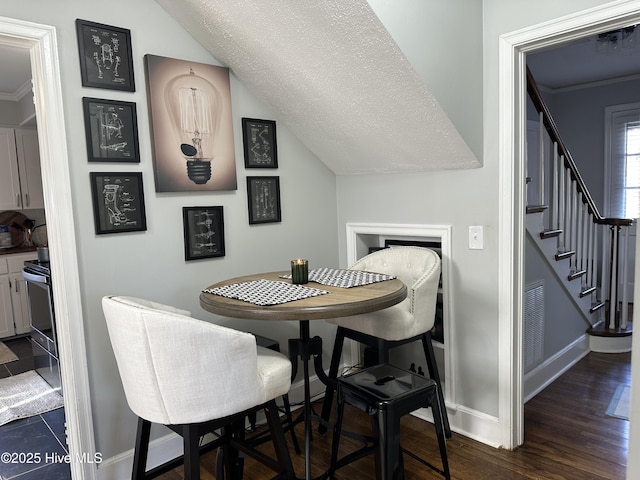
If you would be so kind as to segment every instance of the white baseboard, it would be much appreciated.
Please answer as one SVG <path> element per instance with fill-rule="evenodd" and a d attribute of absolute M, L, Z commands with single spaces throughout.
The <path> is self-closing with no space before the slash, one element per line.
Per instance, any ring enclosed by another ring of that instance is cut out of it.
<path fill-rule="evenodd" d="M 502 431 L 498 418 L 460 405 L 447 405 L 449 419 L 452 431 L 496 448 L 502 447 Z M 182 451 L 182 439 L 176 434 L 172 432 L 167 435 L 150 442 L 148 466 L 152 468 L 180 455 Z M 107 459 L 100 464 L 98 471 L 98 480 L 117 480 L 130 477 L 133 459 L 133 448 L 121 454 Z M 304 391 L 302 380 L 293 384 L 289 394 L 289 398 L 293 409 L 303 401 Z M 316 376 L 311 376 L 310 389 L 312 398 L 321 396 L 324 392 L 325 386 Z M 412 415 L 432 423 L 433 421 L 430 409 L 417 409 Z M 262 420 L 258 416 L 258 421 Z"/>
<path fill-rule="evenodd" d="M 525 403 L 534 397 L 561 375 L 574 365 L 591 351 L 589 336 L 585 334 L 551 357 L 524 375 L 524 401 Z"/>
<path fill-rule="evenodd" d="M 502 448 L 502 435 L 498 418 L 460 405 L 454 408 L 447 407 L 448 414 L 451 430 L 456 433 L 485 444 L 495 448 Z M 430 409 L 422 408 L 411 413 L 415 416 L 433 424 L 433 417 Z"/>
<path fill-rule="evenodd" d="M 148 462 L 149 468 L 153 468 L 179 456 L 182 455 L 183 449 L 182 438 L 177 434 L 173 432 L 169 432 L 168 434 L 150 442 L 148 456 Z M 126 478 L 131 478 L 134 450 L 132 448 L 120 454 L 106 459 L 98 466 L 97 474 L 97 480 L 120 480 Z"/>

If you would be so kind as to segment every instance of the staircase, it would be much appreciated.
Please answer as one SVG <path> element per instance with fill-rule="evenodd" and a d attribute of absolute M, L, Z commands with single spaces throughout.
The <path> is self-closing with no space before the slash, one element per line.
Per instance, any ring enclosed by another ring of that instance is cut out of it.
<path fill-rule="evenodd" d="M 628 306 L 633 299 L 628 297 L 627 281 L 630 274 L 628 254 L 630 248 L 635 248 L 629 241 L 629 233 L 633 220 L 627 219 L 602 217 L 582 178 L 570 153 L 562 141 L 554 121 L 541 96 L 531 72 L 527 70 L 527 88 L 529 96 L 538 114 L 538 132 L 528 132 L 528 141 L 536 144 L 528 146 L 528 152 L 536 152 L 529 155 L 527 163 L 527 232 L 560 280 L 568 295 L 582 314 L 585 321 L 592 351 L 607 352 L 631 351 L 632 321 Z"/>

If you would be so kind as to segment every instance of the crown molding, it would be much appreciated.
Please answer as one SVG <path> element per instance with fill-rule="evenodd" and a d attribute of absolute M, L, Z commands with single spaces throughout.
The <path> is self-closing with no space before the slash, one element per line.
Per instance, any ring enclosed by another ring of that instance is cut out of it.
<path fill-rule="evenodd" d="M 640 74 L 634 74 L 625 76 L 614 78 L 591 82 L 556 88 L 552 88 L 547 86 L 539 86 L 543 91 L 553 94 L 562 93 L 579 90 L 603 86 L 607 86 L 621 83 L 629 81 L 640 80 Z"/>
<path fill-rule="evenodd" d="M 32 92 L 32 81 L 33 80 L 29 79 L 21 85 L 16 91 L 12 93 L 4 92 L 0 92 L 0 100 L 11 101 L 19 101 L 26 95 Z"/>

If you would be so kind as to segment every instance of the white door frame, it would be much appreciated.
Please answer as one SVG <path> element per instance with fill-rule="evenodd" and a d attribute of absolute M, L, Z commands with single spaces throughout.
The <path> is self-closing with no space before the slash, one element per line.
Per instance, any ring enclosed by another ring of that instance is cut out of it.
<path fill-rule="evenodd" d="M 640 3 L 636 0 L 620 0 L 500 36 L 499 49 L 499 159 L 500 181 L 500 228 L 499 239 L 501 243 L 499 262 L 499 364 L 501 368 L 499 375 L 499 414 L 501 419 L 503 447 L 514 448 L 524 442 L 524 408 L 522 359 L 523 349 L 524 236 L 525 188 L 526 76 L 526 53 L 534 50 L 640 22 Z"/>
<path fill-rule="evenodd" d="M 73 479 L 92 480 L 96 478 L 95 448 L 88 376 L 82 308 L 76 251 L 75 232 L 67 148 L 56 32 L 54 27 L 4 17 L 0 17 L 0 43 L 29 49 L 30 53 L 35 102 L 48 238 L 52 271 L 52 278 L 63 388 L 71 471 Z"/>

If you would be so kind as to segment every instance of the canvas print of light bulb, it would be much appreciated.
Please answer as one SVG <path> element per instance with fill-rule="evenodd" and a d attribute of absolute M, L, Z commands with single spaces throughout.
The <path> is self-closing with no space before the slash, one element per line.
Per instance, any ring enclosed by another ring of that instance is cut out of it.
<path fill-rule="evenodd" d="M 165 87 L 165 97 L 172 124 L 180 139 L 180 150 L 186 161 L 188 179 L 197 184 L 205 184 L 211 179 L 211 162 L 214 157 L 213 149 L 221 113 L 221 95 L 214 85 L 195 73 L 194 69 L 190 68 L 188 73 L 174 77 Z"/>
<path fill-rule="evenodd" d="M 216 66 L 146 55 L 147 77 L 150 96 L 149 104 L 154 140 L 154 164 L 156 168 L 156 191 L 225 190 L 236 189 L 235 155 L 233 143 L 233 130 L 231 116 L 231 102 L 228 69 Z"/>

